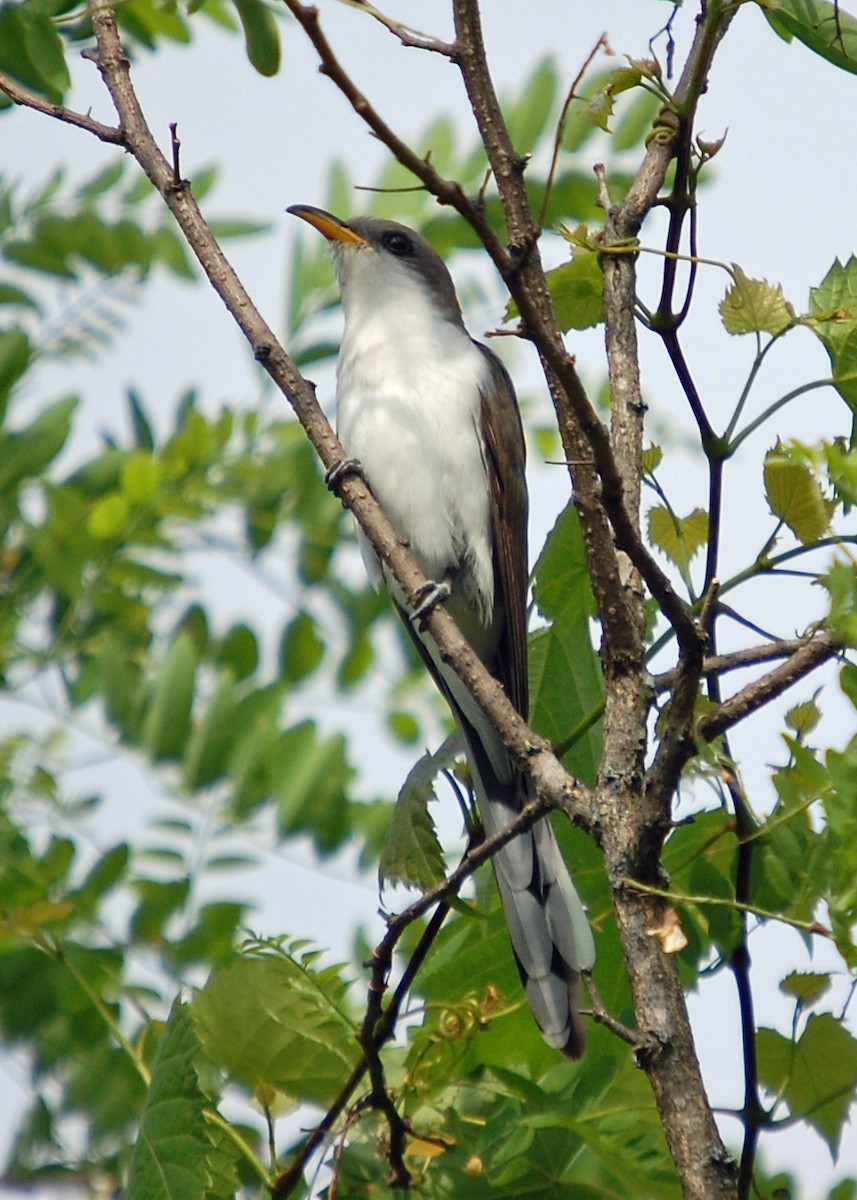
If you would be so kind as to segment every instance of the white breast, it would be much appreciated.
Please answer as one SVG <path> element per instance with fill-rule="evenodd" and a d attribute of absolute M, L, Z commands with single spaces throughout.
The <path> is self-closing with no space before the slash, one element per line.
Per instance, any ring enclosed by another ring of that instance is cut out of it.
<path fill-rule="evenodd" d="M 426 577 L 440 582 L 458 567 L 466 566 L 485 612 L 493 605 L 493 573 L 486 470 L 480 428 L 479 390 L 487 384 L 488 370 L 485 359 L 461 326 L 437 319 L 421 288 L 404 286 L 395 303 L 389 303 L 390 287 L 386 280 L 382 302 L 362 290 L 357 304 L 351 303 L 346 289 L 346 327 L 338 363 L 338 433 L 348 453 L 361 461 L 368 483 L 399 533 L 407 539 Z"/>

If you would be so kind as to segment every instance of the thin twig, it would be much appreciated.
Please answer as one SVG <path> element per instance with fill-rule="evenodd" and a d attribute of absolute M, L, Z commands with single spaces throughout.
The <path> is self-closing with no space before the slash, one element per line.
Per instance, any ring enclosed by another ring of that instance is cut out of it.
<path fill-rule="evenodd" d="M 782 694 L 812 671 L 841 652 L 842 644 L 832 633 L 824 632 L 804 642 L 780 665 L 742 689 L 735 695 L 701 717 L 697 724 L 697 734 L 707 741 L 711 741 L 760 708 Z"/>
<path fill-rule="evenodd" d="M 741 650 L 707 657 L 703 659 L 702 670 L 703 678 L 716 674 L 721 675 L 732 671 L 775 660 L 790 657 L 812 639 L 804 638 L 793 638 L 770 641 L 762 645 L 749 647 Z M 651 682 L 655 693 L 662 693 L 670 690 L 675 684 L 678 668 L 673 668 L 653 677 Z"/>
<path fill-rule="evenodd" d="M 19 84 L 6 74 L 0 71 L 0 89 L 13 103 L 84 130 L 104 142 L 120 146 L 124 145 L 124 133 L 121 128 L 105 125 L 86 114 L 82 114 L 61 105 L 51 103 Z"/>

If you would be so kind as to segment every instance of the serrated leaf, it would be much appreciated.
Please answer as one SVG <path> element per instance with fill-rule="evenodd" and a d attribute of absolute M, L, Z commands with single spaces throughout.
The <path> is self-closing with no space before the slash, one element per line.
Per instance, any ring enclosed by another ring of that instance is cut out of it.
<path fill-rule="evenodd" d="M 748 278 L 740 266 L 733 265 L 733 283 L 718 307 L 726 331 L 734 335 L 765 332 L 776 335 L 782 332 L 795 322 L 796 315 L 792 306 L 785 300 L 781 285 L 771 285 L 767 281 Z"/>
<path fill-rule="evenodd" d="M 829 991 L 832 982 L 829 974 L 813 972 L 801 972 L 793 971 L 782 980 L 779 985 L 781 991 L 798 999 L 803 1006 L 811 1005 Z"/>
<path fill-rule="evenodd" d="M 134 1146 L 128 1182 L 123 1192 L 127 1200 L 203 1200 L 212 1183 L 207 1167 L 211 1146 L 204 1117 L 205 1099 L 200 1089 L 193 1061 L 199 1046 L 188 1006 L 175 1002 L 156 1057 L 142 1118 L 140 1132 Z"/>
<path fill-rule="evenodd" d="M 583 330 L 597 325 L 603 321 L 603 276 L 598 255 L 591 251 L 577 250 L 572 260 L 546 273 L 546 278 L 559 323 L 563 331 L 571 329 Z"/>
<path fill-rule="evenodd" d="M 642 470 L 644 475 L 653 474 L 661 463 L 663 459 L 663 450 L 661 446 L 656 443 L 644 449 L 642 455 Z"/>
<path fill-rule="evenodd" d="M 317 971 L 285 955 L 237 959 L 214 971 L 203 989 L 194 996 L 193 1007 L 197 1030 L 206 1056 L 234 1079 L 252 1088 L 264 1082 L 300 1100 L 328 1105 L 357 1061 L 358 1050 L 354 1027 L 344 1012 L 344 982 L 334 970 Z"/>
<path fill-rule="evenodd" d="M 814 1127 L 827 1143 L 835 1158 L 838 1151 L 840 1139 L 857 1086 L 857 1042 L 838 1020 L 829 1013 L 810 1017 L 799 1040 L 795 1044 L 772 1029 L 761 1029 L 756 1033 L 760 1079 L 766 1087 L 784 1099 L 792 1116 L 801 1118 Z"/>
<path fill-rule="evenodd" d="M 649 510 L 647 517 L 648 532 L 651 542 L 682 570 L 686 569 L 693 557 L 708 541 L 708 513 L 699 507 L 685 517 L 679 518 L 664 506 L 658 505 Z"/>
<path fill-rule="evenodd" d="M 810 295 L 810 313 L 803 321 L 822 341 L 830 358 L 834 385 L 853 412 L 857 410 L 857 258 L 851 256 L 844 266 L 837 258 L 818 288 L 812 289 Z"/>
<path fill-rule="evenodd" d="M 823 536 L 829 528 L 831 513 L 829 504 L 824 497 L 818 482 L 808 465 L 789 452 L 787 447 L 778 442 L 766 455 L 764 466 L 764 480 L 766 499 L 773 515 L 786 524 L 803 544 L 811 544 Z"/>
<path fill-rule="evenodd" d="M 382 888 L 385 883 L 400 884 L 426 891 L 445 877 L 445 861 L 428 805 L 437 798 L 434 787 L 438 774 L 451 768 L 456 758 L 461 756 L 461 740 L 457 733 L 448 737 L 437 752 L 424 754 L 410 771 L 397 799 L 387 832 L 378 867 L 379 883 Z"/>
<path fill-rule="evenodd" d="M 804 737 L 816 728 L 821 718 L 821 712 L 815 700 L 811 699 L 790 708 L 785 715 L 785 721 L 788 727 L 797 733 L 800 737 Z"/>

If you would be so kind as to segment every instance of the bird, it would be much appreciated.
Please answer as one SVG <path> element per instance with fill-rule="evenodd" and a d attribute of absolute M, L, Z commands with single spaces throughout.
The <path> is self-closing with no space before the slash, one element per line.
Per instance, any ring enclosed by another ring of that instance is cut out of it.
<path fill-rule="evenodd" d="M 350 464 L 356 464 L 385 513 L 433 587 L 430 603 L 440 598 L 482 662 L 501 684 L 521 717 L 528 717 L 527 626 L 527 495 L 524 436 L 514 386 L 498 356 L 467 333 L 452 277 L 441 257 L 422 235 L 395 221 L 365 215 L 345 220 L 310 205 L 294 205 L 287 210 L 317 229 L 330 244 L 341 293 L 344 327 L 337 363 L 337 432 Z M 502 847 L 492 860 L 514 955 L 529 1004 L 545 1040 L 572 1060 L 580 1057 L 586 1047 L 580 974 L 593 966 L 595 951 L 590 924 L 546 817 Z M 358 528 L 358 538 L 371 579 L 386 586 L 407 629 L 461 731 L 482 824 L 488 838 L 502 831 L 534 794 L 530 778 L 521 771 L 487 716 L 440 654 L 436 644 Z"/>

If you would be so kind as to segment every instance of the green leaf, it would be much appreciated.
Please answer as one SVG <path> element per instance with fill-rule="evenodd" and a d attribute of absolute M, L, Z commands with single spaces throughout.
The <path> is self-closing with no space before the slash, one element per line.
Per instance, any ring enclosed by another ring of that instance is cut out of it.
<path fill-rule="evenodd" d="M 270 759 L 271 791 L 276 800 L 281 832 L 286 836 L 306 831 L 311 834 L 319 851 L 327 854 L 338 847 L 349 832 L 346 790 L 354 772 L 347 762 L 345 738 L 340 734 L 324 739 L 319 736 L 314 721 L 302 721 L 281 735 Z"/>
<path fill-rule="evenodd" d="M 814 1127 L 828 1145 L 833 1156 L 837 1155 L 842 1132 L 857 1088 L 857 1042 L 838 1020 L 830 1014 L 811 1015 L 801 1036 L 795 1044 L 772 1029 L 761 1029 L 756 1033 L 760 1079 L 768 1089 L 783 1098 L 792 1116 L 801 1118 Z"/>
<path fill-rule="evenodd" d="M 781 991 L 787 995 L 795 997 L 803 1007 L 813 1004 L 829 991 L 832 982 L 830 975 L 814 972 L 801 972 L 793 971 L 782 980 L 779 985 Z"/>
<path fill-rule="evenodd" d="M 603 700 L 603 686 L 599 662 L 592 645 L 587 621 L 596 612 L 587 567 L 578 514 L 570 502 L 557 521 L 534 568 L 534 598 L 540 612 L 552 622 L 548 627 L 537 631 L 529 640 L 530 700 L 530 720 L 533 728 L 546 737 L 560 753 L 567 768 L 586 781 L 593 782 L 601 751 L 600 717 Z"/>
<path fill-rule="evenodd" d="M 344 984 L 336 970 L 317 971 L 286 954 L 274 956 L 239 958 L 214 971 L 203 989 L 194 997 L 193 1010 L 205 1055 L 237 1081 L 251 1088 L 264 1082 L 299 1099 L 326 1105 L 334 1098 L 359 1057 L 355 1030 L 344 1008 Z"/>
<path fill-rule="evenodd" d="M 112 190 L 121 179 L 124 173 L 125 163 L 122 158 L 117 158 L 115 161 L 100 171 L 87 182 L 80 186 L 77 191 L 78 197 L 82 199 L 95 199 Z"/>
<path fill-rule="evenodd" d="M 657 444 L 653 444 L 648 447 L 644 448 L 642 456 L 642 470 L 644 475 L 653 475 L 663 460 L 663 450 L 661 446 Z"/>
<path fill-rule="evenodd" d="M 633 149 L 640 145 L 654 122 L 663 104 L 662 98 L 649 91 L 642 91 L 628 106 L 626 111 L 616 125 L 613 136 L 612 149 L 617 152 Z"/>
<path fill-rule="evenodd" d="M 0 332 L 0 425 L 2 425 L 5 415 L 8 398 L 15 385 L 24 375 L 29 365 L 32 352 L 28 336 L 22 329 L 14 328 Z"/>
<path fill-rule="evenodd" d="M 378 867 L 379 883 L 382 888 L 385 883 L 400 884 L 426 891 L 445 877 L 445 863 L 443 854 L 428 807 L 429 803 L 437 800 L 434 784 L 439 774 L 451 769 L 456 758 L 461 756 L 461 743 L 458 734 L 451 734 L 435 754 L 425 753 L 411 770 L 397 798 L 387 832 Z"/>
<path fill-rule="evenodd" d="M 227 670 L 221 673 L 214 692 L 210 698 L 203 714 L 194 727 L 188 740 L 184 757 L 182 773 L 184 785 L 191 792 L 211 784 L 222 777 L 226 771 L 229 755 L 236 733 L 236 706 L 233 672 Z"/>
<path fill-rule="evenodd" d="M 792 306 L 785 300 L 781 285 L 773 286 L 766 281 L 747 278 L 740 266 L 733 264 L 733 283 L 718 307 L 724 326 L 729 333 L 735 335 L 766 332 L 776 336 L 795 323 L 796 315 Z"/>
<path fill-rule="evenodd" d="M 244 679 L 256 671 L 259 663 L 259 649 L 256 634 L 248 625 L 241 623 L 232 627 L 224 637 L 218 649 L 216 657 L 219 665 L 231 671 L 237 679 Z"/>
<path fill-rule="evenodd" d="M 590 584 L 578 514 L 573 504 L 569 503 L 557 519 L 534 569 L 534 597 L 540 611 L 547 619 L 557 619 L 567 614 L 575 616 L 596 616 L 596 607 Z"/>
<path fill-rule="evenodd" d="M 64 45 L 48 11 L 35 3 L 14 4 L 8 3 L 0 6 L 0 67 L 27 86 L 32 88 L 55 103 L 60 103 L 70 85 L 70 77 L 65 60 Z"/>
<path fill-rule="evenodd" d="M 71 430 L 71 419 L 77 404 L 76 398 L 71 397 L 58 402 L 39 415 L 30 425 L 19 431 L 0 435 L 0 490 L 7 488 L 16 481 L 41 474 L 59 453 L 64 446 Z"/>
<path fill-rule="evenodd" d="M 509 132 L 516 151 L 522 154 L 529 154 L 535 149 L 540 137 L 552 115 L 558 86 L 557 68 L 552 58 L 545 58 L 537 65 L 524 85 L 522 95 L 516 100 L 506 100 L 503 106 Z"/>
<path fill-rule="evenodd" d="M 149 451 L 137 451 L 129 455 L 122 465 L 120 475 L 121 490 L 131 506 L 135 507 L 153 499 L 159 492 L 162 481 L 162 470 L 160 462 Z"/>
<path fill-rule="evenodd" d="M 836 260 L 819 286 L 810 292 L 810 313 L 803 321 L 820 338 L 828 353 L 833 371 L 833 383 L 852 411 L 857 412 L 857 258 L 852 256 L 844 266 Z"/>
<path fill-rule="evenodd" d="M 697 508 L 685 517 L 679 518 L 665 506 L 659 505 L 648 511 L 647 518 L 648 531 L 651 542 L 682 570 L 686 570 L 694 555 L 708 542 L 708 514 L 705 510 Z"/>
<path fill-rule="evenodd" d="M 86 523 L 87 534 L 98 541 L 113 541 L 123 532 L 130 513 L 130 505 L 127 498 L 122 494 L 115 492 L 98 501 L 89 512 Z"/>
<path fill-rule="evenodd" d="M 830 526 L 831 510 L 818 482 L 808 465 L 779 442 L 765 455 L 764 478 L 766 499 L 773 515 L 786 524 L 803 544 L 812 544 L 824 536 Z"/>
<path fill-rule="evenodd" d="M 603 320 L 603 275 L 597 253 L 578 249 L 571 260 L 545 274 L 560 326 L 565 331 L 572 329 L 583 330 L 600 324 Z"/>
<path fill-rule="evenodd" d="M 4 282 L 0 282 L 0 305 L 4 305 L 25 307 L 35 311 L 40 310 L 37 302 L 29 293 L 14 285 Z M 0 332 L 0 354 L 2 354 L 2 341 L 8 336 L 6 332 Z M 0 387 L 2 387 L 2 366 L 0 366 Z"/>
<path fill-rule="evenodd" d="M 199 1044 L 191 1019 L 189 1007 L 177 1001 L 173 1007 L 156 1058 L 138 1137 L 135 1143 L 127 1186 L 123 1193 L 127 1200 L 203 1200 L 212 1184 L 207 1167 L 211 1146 L 204 1117 L 205 1099 L 199 1086 L 194 1063 Z"/>
<path fill-rule="evenodd" d="M 273 14 L 261 0 L 233 0 L 244 31 L 247 56 L 254 68 L 261 74 L 269 77 L 276 74 L 280 65 L 280 44 L 278 27 Z"/>
<path fill-rule="evenodd" d="M 186 634 L 181 634 L 171 645 L 163 662 L 152 692 L 144 722 L 143 741 L 150 756 L 155 760 L 180 757 L 184 751 L 190 724 L 190 715 L 198 657 L 193 640 Z"/>
<path fill-rule="evenodd" d="M 280 655 L 281 671 L 284 677 L 292 683 L 300 682 L 314 672 L 320 665 L 324 656 L 325 646 L 316 629 L 316 622 L 307 612 L 300 612 L 287 626 L 283 639 Z"/>
<path fill-rule="evenodd" d="M 857 20 L 832 0 L 756 0 L 773 28 L 788 40 L 795 37 L 815 53 L 833 65 L 851 73 L 857 73 Z"/>
<path fill-rule="evenodd" d="M 155 449 L 155 441 L 150 421 L 145 411 L 142 400 L 134 389 L 129 388 L 126 393 L 132 424 L 135 442 L 140 449 L 151 452 Z"/>
<path fill-rule="evenodd" d="M 801 738 L 804 738 L 816 728 L 821 718 L 821 712 L 814 698 L 796 705 L 789 709 L 785 715 L 785 724 Z"/>

